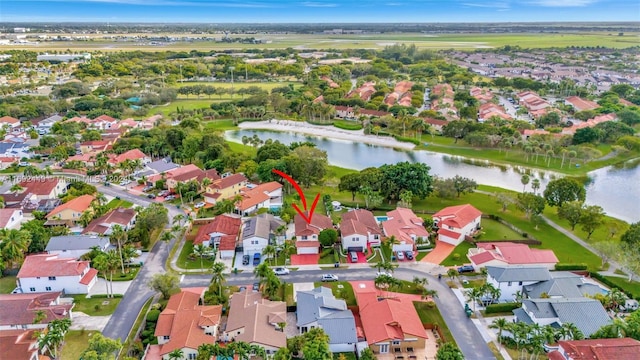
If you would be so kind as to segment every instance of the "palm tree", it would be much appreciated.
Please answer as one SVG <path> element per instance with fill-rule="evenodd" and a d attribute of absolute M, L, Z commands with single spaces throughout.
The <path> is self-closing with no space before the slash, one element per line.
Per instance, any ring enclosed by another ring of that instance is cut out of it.
<path fill-rule="evenodd" d="M 540 185 L 540 180 L 538 178 L 534 178 L 531 183 L 532 191 L 533 189 L 534 194 L 536 194 L 538 189 L 540 189 L 541 183 Z"/>
<path fill-rule="evenodd" d="M 16 264 L 20 264 L 24 259 L 25 254 L 28 250 L 31 239 L 31 234 L 24 230 L 18 230 L 14 229 L 8 230 L 4 229 L 0 231 L 0 248 L 2 252 L 2 256 L 7 263 L 7 268 L 13 268 Z"/>
<path fill-rule="evenodd" d="M 497 335 L 499 344 L 501 345 L 502 332 L 506 329 L 509 323 L 505 318 L 500 317 L 500 318 L 495 319 L 489 327 L 498 330 L 498 334 Z"/>
<path fill-rule="evenodd" d="M 42 310 L 37 310 L 34 317 L 33 322 L 33 324 L 40 324 L 45 318 L 46 320 L 46 315 L 44 311 Z"/>
<path fill-rule="evenodd" d="M 94 267 L 105 275 L 105 281 L 106 279 L 106 274 L 109 273 L 109 283 L 111 287 L 109 297 L 113 297 L 113 274 L 118 268 L 120 264 L 120 257 L 115 250 L 109 250 L 108 252 L 98 255 L 94 260 Z M 109 289 L 107 294 L 109 296 Z"/>
<path fill-rule="evenodd" d="M 109 237 L 111 242 L 116 244 L 117 246 L 120 257 L 120 261 L 121 269 L 122 273 L 124 273 L 124 259 L 122 255 L 122 249 L 123 245 L 128 239 L 127 233 L 122 226 L 117 224 L 112 227 L 110 236 Z"/>
<path fill-rule="evenodd" d="M 226 269 L 226 265 L 224 263 L 220 262 L 215 262 L 212 266 L 212 283 L 217 285 L 218 291 L 218 295 L 222 297 L 222 287 L 223 289 L 222 283 L 224 282 L 225 278 L 224 270 Z"/>
<path fill-rule="evenodd" d="M 184 354 L 182 350 L 180 349 L 175 349 L 168 354 L 168 359 L 171 360 L 179 360 L 183 358 Z"/>
<path fill-rule="evenodd" d="M 172 240 L 173 238 L 173 233 L 170 231 L 164 231 L 161 236 L 160 240 L 166 242 L 168 242 Z"/>
<path fill-rule="evenodd" d="M 12 185 L 10 189 L 9 190 L 15 194 L 19 193 L 20 192 L 25 189 L 19 184 L 17 183 L 13 185 Z"/>
<path fill-rule="evenodd" d="M 529 175 L 525 174 L 523 174 L 521 178 L 521 182 L 523 185 L 523 193 L 524 193 L 526 189 L 526 185 L 529 183 L 530 179 Z"/>
<path fill-rule="evenodd" d="M 139 256 L 139 255 L 135 248 L 131 245 L 124 245 L 122 249 L 121 254 L 122 258 L 127 259 L 127 261 L 132 261 L 130 260 Z M 129 269 L 127 266 L 127 271 L 128 273 Z"/>
<path fill-rule="evenodd" d="M 62 319 L 57 319 L 50 322 L 47 327 L 47 331 L 41 333 L 38 342 L 38 347 L 41 349 L 48 348 L 51 356 L 54 358 L 57 358 L 58 351 L 64 340 L 64 337 L 71 325 L 71 320 L 67 318 Z"/>
<path fill-rule="evenodd" d="M 273 270 L 269 268 L 267 264 L 264 262 L 254 268 L 254 274 L 259 280 L 263 280 L 265 278 L 271 273 L 273 273 Z"/>
<path fill-rule="evenodd" d="M 453 268 L 447 270 L 447 276 L 449 276 L 449 278 L 453 280 L 459 276 L 459 274 L 457 270 Z"/>
<path fill-rule="evenodd" d="M 199 257 L 200 257 L 200 269 L 204 268 L 203 267 L 203 257 L 208 251 L 207 247 L 206 246 L 202 244 L 198 244 L 193 247 L 193 254 Z"/>
<path fill-rule="evenodd" d="M 480 288 L 482 287 L 476 286 L 478 287 L 474 287 L 467 291 L 467 295 L 469 298 L 469 300 L 473 302 L 473 310 L 475 313 L 476 309 L 476 302 L 477 302 L 481 299 L 484 294 L 484 289 Z"/>
<path fill-rule="evenodd" d="M 271 261 L 271 262 L 273 266 L 273 261 L 275 258 L 276 254 L 276 250 L 275 246 L 271 245 L 266 245 L 262 252 L 262 255 L 266 257 Z"/>
<path fill-rule="evenodd" d="M 176 225 L 176 222 L 178 225 L 182 225 L 182 221 L 186 219 L 186 216 L 183 214 L 178 214 L 174 216 L 172 220 L 172 225 Z"/>
<path fill-rule="evenodd" d="M 562 327 L 566 329 L 568 336 L 570 340 L 579 340 L 584 339 L 584 336 L 580 329 L 578 329 L 576 325 L 572 323 L 564 323 L 563 322 Z"/>
<path fill-rule="evenodd" d="M 263 291 L 269 298 L 273 298 L 277 293 L 281 286 L 281 282 L 277 275 L 271 271 L 268 276 L 262 279 L 261 283 L 263 286 Z"/>

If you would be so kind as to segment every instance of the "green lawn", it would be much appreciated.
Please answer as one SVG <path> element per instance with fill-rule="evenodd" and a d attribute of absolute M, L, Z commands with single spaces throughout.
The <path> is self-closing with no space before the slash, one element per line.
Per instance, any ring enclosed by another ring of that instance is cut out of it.
<path fill-rule="evenodd" d="M 444 340 L 447 342 L 453 342 L 455 345 L 455 341 L 448 328 L 439 310 L 436 306 L 430 307 L 430 302 L 413 302 L 414 306 L 422 323 L 425 324 L 432 324 L 436 325 L 441 331 L 445 338 Z"/>
<path fill-rule="evenodd" d="M 113 281 L 130 281 L 134 279 L 139 271 L 140 268 L 137 266 L 133 266 L 128 268 L 125 267 L 125 273 L 123 273 L 119 271 L 115 272 L 113 276 Z M 103 278 L 105 278 L 106 277 L 102 274 L 98 275 Z M 106 278 L 109 279 L 109 277 Z"/>
<path fill-rule="evenodd" d="M 177 261 L 177 267 L 184 269 L 210 269 L 214 262 L 214 260 L 203 257 L 202 262 L 202 268 L 199 256 L 190 258 L 190 256 L 193 252 L 193 242 L 186 240 Z"/>
<path fill-rule="evenodd" d="M 418 252 L 416 256 L 416 261 L 420 261 L 426 256 L 430 253 L 428 252 L 424 251 L 422 252 Z"/>
<path fill-rule="evenodd" d="M 294 291 L 293 284 L 291 283 L 285 283 L 284 286 L 284 301 L 286 302 L 287 306 L 291 306 L 295 304 L 294 297 Z"/>
<path fill-rule="evenodd" d="M 478 279 L 476 280 L 468 280 L 467 283 L 462 283 L 464 288 L 472 288 L 482 286 L 486 281 L 483 279 Z"/>
<path fill-rule="evenodd" d="M 336 360 L 340 359 L 340 356 L 344 355 L 344 359 L 349 360 L 357 360 L 355 353 L 351 352 L 347 353 L 333 353 L 333 359 Z"/>
<path fill-rule="evenodd" d="M 605 276 L 607 279 L 616 285 L 632 294 L 634 298 L 640 298 L 640 282 L 634 281 L 629 282 L 627 277 Z"/>
<path fill-rule="evenodd" d="M 113 199 L 106 205 L 108 209 L 114 209 L 119 207 L 126 208 L 131 208 L 134 204 L 130 202 L 129 201 L 120 199 Z"/>
<path fill-rule="evenodd" d="M 240 82 L 234 81 L 233 85 L 234 91 L 236 91 L 242 88 L 257 87 L 263 90 L 270 91 L 275 88 L 286 86 L 290 84 L 294 84 L 294 86 L 299 87 L 302 83 L 290 82 Z M 219 88 L 231 89 L 233 83 L 229 82 L 188 82 L 179 82 L 170 86 L 172 87 L 179 88 L 184 86 L 203 85 L 208 85 Z M 216 99 L 220 97 L 216 95 L 212 95 L 212 99 Z M 235 98 L 240 99 L 243 97 L 239 95 L 235 95 Z M 226 93 L 224 97 L 228 97 L 230 95 Z M 237 74 L 241 76 L 245 74 Z M 204 97 L 207 95 L 200 95 Z"/>
<path fill-rule="evenodd" d="M 16 287 L 16 276 L 5 276 L 0 278 L 0 294 L 8 294 L 12 292 Z"/>
<path fill-rule="evenodd" d="M 97 331 L 75 330 L 69 330 L 65 336 L 64 344 L 61 352 L 58 356 L 62 359 L 79 359 L 82 353 L 88 346 L 88 342 L 90 338 L 93 334 L 100 333 Z"/>
<path fill-rule="evenodd" d="M 576 225 L 575 229 L 572 231 L 575 235 L 588 242 L 593 243 L 601 241 L 619 241 L 622 234 L 629 228 L 629 224 L 627 222 L 607 216 L 603 225 L 596 229 L 595 231 L 589 239 L 587 239 L 587 233 L 582 228 L 580 224 Z M 554 222 L 571 231 L 571 227 L 567 220 L 561 219 L 557 216 L 557 207 L 546 207 L 544 213 L 544 215 Z"/>
<path fill-rule="evenodd" d="M 517 232 L 497 221 L 492 219 L 486 218 L 481 219 L 481 225 L 482 227 L 480 235 L 477 239 L 486 240 L 519 240 L 524 238 L 521 234 Z"/>
<path fill-rule="evenodd" d="M 231 119 L 215 119 L 217 120 L 212 120 L 204 122 L 204 128 L 206 129 L 221 130 L 219 131 L 232 130 L 237 129 L 237 126 L 233 124 L 233 120 Z"/>
<path fill-rule="evenodd" d="M 350 283 L 346 281 L 338 281 L 336 282 L 331 282 L 327 283 L 319 282 L 314 282 L 314 287 L 324 286 L 332 289 L 332 293 L 336 298 L 340 298 L 345 300 L 347 306 L 356 306 L 357 304 L 355 295 L 352 287 Z"/>
<path fill-rule="evenodd" d="M 444 260 L 439 265 L 446 266 L 458 266 L 469 262 L 467 255 L 469 248 L 475 248 L 475 246 L 468 242 L 464 241 L 458 245 L 450 255 Z"/>
<path fill-rule="evenodd" d="M 102 316 L 111 315 L 115 310 L 117 306 L 121 300 L 121 298 L 86 298 L 86 295 L 72 295 L 75 305 L 73 311 L 83 312 L 90 316 Z M 107 306 L 102 304 L 108 302 Z"/>

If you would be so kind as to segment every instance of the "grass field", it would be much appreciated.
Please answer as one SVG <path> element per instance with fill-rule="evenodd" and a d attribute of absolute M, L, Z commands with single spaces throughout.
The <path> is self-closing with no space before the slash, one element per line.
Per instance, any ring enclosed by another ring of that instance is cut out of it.
<path fill-rule="evenodd" d="M 178 258 L 177 265 L 179 268 L 188 269 L 210 269 L 214 261 L 203 257 L 202 262 L 202 266 L 201 268 L 200 258 L 196 256 L 195 260 L 191 260 L 189 256 L 193 251 L 194 246 L 192 241 L 185 241 L 184 245 L 180 254 Z"/>
<path fill-rule="evenodd" d="M 59 354 L 59 358 L 64 359 L 80 359 L 82 353 L 88 346 L 88 342 L 91 336 L 99 332 L 98 331 L 70 330 L 65 336 L 64 345 L 63 345 L 61 353 Z"/>
<path fill-rule="evenodd" d="M 3 276 L 0 280 L 0 294 L 8 294 L 12 292 L 16 287 L 16 276 Z"/>
<path fill-rule="evenodd" d="M 445 266 L 460 266 L 466 263 L 470 263 L 467 257 L 468 250 L 471 248 L 475 248 L 475 246 L 468 242 L 464 241 L 458 245 L 451 254 L 440 263 L 440 265 Z"/>
<path fill-rule="evenodd" d="M 177 42 L 160 45 L 152 45 L 147 43 L 117 42 L 94 36 L 92 40 L 79 42 L 64 41 L 56 42 L 42 42 L 36 45 L 1 45 L 0 50 L 25 48 L 34 51 L 60 50 L 83 51 L 94 51 L 99 50 L 104 52 L 128 50 L 153 51 L 187 51 L 195 49 L 203 51 L 207 50 L 276 49 L 295 47 L 310 49 L 348 49 L 357 48 L 380 49 L 391 43 L 414 44 L 417 48 L 434 49 L 476 49 L 496 47 L 507 45 L 518 45 L 524 48 L 540 48 L 578 46 L 602 46 L 614 48 L 624 48 L 640 45 L 639 33 L 626 33 L 620 37 L 617 33 L 602 32 L 534 33 L 484 34 L 443 34 L 397 33 L 352 35 L 290 34 L 259 35 L 262 39 L 270 42 L 262 44 L 221 43 L 211 41 Z M 185 34 L 165 34 L 173 37 Z M 243 37 L 247 35 L 229 35 L 233 37 Z"/>
<path fill-rule="evenodd" d="M 292 84 L 296 87 L 301 86 L 301 83 L 297 82 L 277 81 L 272 82 L 234 82 L 233 87 L 235 91 L 242 88 L 256 87 L 270 92 L 273 88 L 283 87 Z M 185 86 L 202 85 L 208 85 L 219 88 L 232 89 L 232 85 L 231 82 L 179 82 L 175 84 L 171 85 L 171 87 L 178 88 Z M 212 95 L 212 100 L 219 99 L 219 96 L 215 95 Z M 234 98 L 239 99 L 243 97 L 239 95 L 235 95 Z M 226 93 L 222 98 L 229 97 Z M 201 97 L 208 97 L 205 95 L 201 95 Z M 192 98 L 195 95 L 191 95 Z"/>
<path fill-rule="evenodd" d="M 131 208 L 134 204 L 126 200 L 118 199 L 114 199 L 107 203 L 107 208 L 110 209 L 114 209 L 120 207 L 127 208 Z"/>
<path fill-rule="evenodd" d="M 629 282 L 626 277 L 606 276 L 604 277 L 621 288 L 629 292 L 636 298 L 640 297 L 640 282 L 634 281 Z"/>
<path fill-rule="evenodd" d="M 75 305 L 72 311 L 82 312 L 90 316 L 100 316 L 111 315 L 115 310 L 117 306 L 121 300 L 121 298 L 86 298 L 86 295 L 73 295 Z M 103 303 L 108 303 L 107 305 L 103 305 Z"/>
<path fill-rule="evenodd" d="M 345 300 L 347 306 L 356 306 L 357 304 L 354 292 L 352 287 L 350 283 L 346 281 L 340 281 L 336 282 L 327 283 L 319 282 L 315 282 L 314 287 L 324 286 L 332 289 L 332 293 L 336 298 L 340 298 Z"/>
<path fill-rule="evenodd" d="M 591 237 L 587 240 L 587 233 L 582 229 L 581 225 L 577 225 L 573 231 L 574 234 L 588 242 L 593 243 L 603 241 L 611 241 L 618 242 L 623 233 L 629 228 L 629 224 L 624 221 L 610 217 L 606 217 L 604 224 L 595 230 Z M 571 231 L 571 227 L 567 220 L 561 219 L 557 216 L 557 207 L 545 207 L 544 215 L 554 222 Z"/>

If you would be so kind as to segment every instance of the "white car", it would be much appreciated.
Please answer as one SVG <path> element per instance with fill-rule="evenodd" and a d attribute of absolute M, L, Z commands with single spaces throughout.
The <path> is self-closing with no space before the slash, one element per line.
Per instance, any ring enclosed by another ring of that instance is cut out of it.
<path fill-rule="evenodd" d="M 121 186 L 125 186 L 131 183 L 131 181 L 129 180 L 124 180 L 120 182 L 119 185 Z"/>
<path fill-rule="evenodd" d="M 392 274 L 384 271 L 381 271 L 376 273 L 376 277 L 385 276 L 393 277 L 392 276 Z"/>
<path fill-rule="evenodd" d="M 404 260 L 405 258 L 405 256 L 403 252 L 402 251 L 398 251 L 396 254 L 397 261 L 398 260 Z"/>
<path fill-rule="evenodd" d="M 200 202 L 194 205 L 195 210 L 196 209 L 197 209 L 201 208 L 205 206 L 205 202 Z"/>
<path fill-rule="evenodd" d="M 332 282 L 337 281 L 339 280 L 337 275 L 331 274 L 323 274 L 321 280 L 323 282 Z"/>
<path fill-rule="evenodd" d="M 277 275 L 287 275 L 291 272 L 290 271 L 288 268 L 282 267 L 276 267 L 278 268 L 274 268 L 274 273 Z"/>

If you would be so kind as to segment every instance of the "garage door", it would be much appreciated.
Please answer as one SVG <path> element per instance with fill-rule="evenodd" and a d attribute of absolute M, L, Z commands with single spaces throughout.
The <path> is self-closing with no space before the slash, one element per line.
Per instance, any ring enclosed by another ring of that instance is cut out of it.
<path fill-rule="evenodd" d="M 362 252 L 364 251 L 363 247 L 350 247 L 346 250 L 349 252 Z"/>

